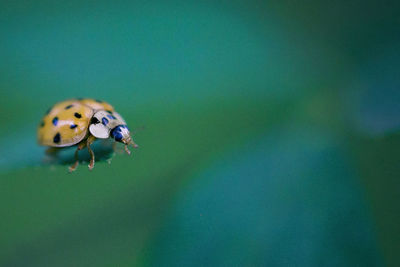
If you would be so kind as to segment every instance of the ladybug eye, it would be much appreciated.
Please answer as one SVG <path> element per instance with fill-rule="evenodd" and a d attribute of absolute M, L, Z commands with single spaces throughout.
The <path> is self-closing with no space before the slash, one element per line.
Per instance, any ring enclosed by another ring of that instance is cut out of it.
<path fill-rule="evenodd" d="M 115 127 L 112 131 L 111 134 L 111 135 L 115 140 L 120 142 L 120 140 L 121 142 L 123 137 L 121 131 L 120 126 Z"/>

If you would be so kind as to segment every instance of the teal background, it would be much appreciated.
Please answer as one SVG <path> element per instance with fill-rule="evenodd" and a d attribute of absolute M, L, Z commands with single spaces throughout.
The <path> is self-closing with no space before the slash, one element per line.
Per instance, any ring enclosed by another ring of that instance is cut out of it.
<path fill-rule="evenodd" d="M 166 2 L 162 1 L 60 2 L 3 1 L 0 5 L 0 110 L 2 117 L 0 140 L 0 266 L 400 266 L 400 232 L 400 149 L 399 8 L 396 1 L 311 1 L 286 1 Z M 125 118 L 131 129 L 137 129 L 134 139 L 140 146 L 132 155 L 117 154 L 108 165 L 111 156 L 101 144 L 96 144 L 95 153 L 99 158 L 93 171 L 88 170 L 84 161 L 72 175 L 66 171 L 72 149 L 63 154 L 64 159 L 54 164 L 43 163 L 44 149 L 36 144 L 36 128 L 46 110 L 56 102 L 73 97 L 89 97 L 108 101 Z"/>

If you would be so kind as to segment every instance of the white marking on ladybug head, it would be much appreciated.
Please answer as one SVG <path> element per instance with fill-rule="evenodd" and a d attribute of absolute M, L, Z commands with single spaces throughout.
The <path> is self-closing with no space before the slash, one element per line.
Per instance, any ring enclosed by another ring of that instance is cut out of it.
<path fill-rule="evenodd" d="M 104 139 L 108 138 L 110 135 L 111 128 L 110 127 L 110 118 L 106 118 L 108 117 L 106 116 L 110 114 L 103 110 L 100 110 L 95 113 L 92 118 L 90 122 L 89 131 L 93 136 L 97 138 Z"/>
<path fill-rule="evenodd" d="M 110 134 L 110 128 L 100 123 L 96 124 L 92 124 L 89 126 L 89 130 L 92 135 L 97 138 L 104 139 L 109 138 Z"/>

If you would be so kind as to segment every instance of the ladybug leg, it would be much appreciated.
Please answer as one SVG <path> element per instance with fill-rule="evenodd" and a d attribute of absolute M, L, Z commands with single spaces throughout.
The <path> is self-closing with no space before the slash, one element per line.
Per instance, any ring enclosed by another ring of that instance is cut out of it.
<path fill-rule="evenodd" d="M 75 152 L 75 163 L 71 166 L 69 168 L 69 172 L 71 172 L 75 171 L 78 165 L 79 165 L 78 152 L 80 150 L 84 148 L 86 144 L 84 143 L 80 143 L 80 145 L 79 143 Z"/>
<path fill-rule="evenodd" d="M 94 168 L 95 160 L 95 156 L 93 151 L 90 146 L 93 142 L 95 139 L 95 137 L 94 136 L 90 136 L 87 140 L 86 145 L 91 157 L 89 165 L 88 164 L 89 170 L 92 170 Z"/>
<path fill-rule="evenodd" d="M 75 171 L 79 163 L 78 154 L 79 149 L 80 151 L 79 147 L 78 147 L 75 152 L 75 163 L 71 166 L 69 168 L 69 172 L 71 172 Z"/>

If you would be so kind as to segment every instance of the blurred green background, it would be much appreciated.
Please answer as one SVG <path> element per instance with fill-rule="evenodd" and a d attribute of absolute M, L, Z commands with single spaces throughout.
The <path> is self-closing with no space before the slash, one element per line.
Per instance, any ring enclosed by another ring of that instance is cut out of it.
<path fill-rule="evenodd" d="M 0 110 L 3 119 L 0 134 L 0 266 L 400 266 L 400 260 L 400 101 L 399 8 L 396 1 L 312 1 L 223 1 L 219 2 L 161 1 L 100 1 L 94 2 L 68 1 L 2 1 L 0 5 Z M 83 162 L 74 174 L 67 173 L 67 164 L 43 164 L 44 149 L 36 144 L 36 128 L 44 112 L 56 102 L 73 97 L 87 97 L 105 100 L 113 105 L 133 129 L 139 129 L 133 138 L 140 146 L 131 156 L 116 154 L 110 166 L 104 158 L 99 160 L 91 173 Z"/>

